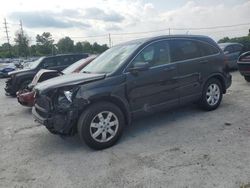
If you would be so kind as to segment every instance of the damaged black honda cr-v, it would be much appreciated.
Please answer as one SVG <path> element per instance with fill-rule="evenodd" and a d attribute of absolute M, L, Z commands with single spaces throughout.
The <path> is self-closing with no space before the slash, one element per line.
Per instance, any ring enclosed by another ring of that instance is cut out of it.
<path fill-rule="evenodd" d="M 223 95 L 231 84 L 231 76 L 228 72 L 228 68 L 223 53 L 214 41 L 208 37 L 200 36 L 161 36 L 157 37 L 137 40 L 121 44 L 113 47 L 105 52 L 84 68 L 81 74 L 66 75 L 46 81 L 36 86 L 36 102 L 33 108 L 33 114 L 36 120 L 45 125 L 50 132 L 61 135 L 71 135 L 78 133 L 81 139 L 85 141 L 87 145 L 95 149 L 102 149 L 114 145 L 121 135 L 125 125 L 130 123 L 132 118 L 138 115 L 157 111 L 191 102 L 196 102 L 206 110 L 214 110 L 219 106 Z"/>

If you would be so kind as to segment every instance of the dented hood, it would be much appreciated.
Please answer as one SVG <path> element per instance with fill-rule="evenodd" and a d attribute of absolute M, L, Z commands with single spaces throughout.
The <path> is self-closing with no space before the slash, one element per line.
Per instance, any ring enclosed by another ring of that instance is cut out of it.
<path fill-rule="evenodd" d="M 43 69 L 41 69 L 34 77 L 30 85 L 33 86 L 35 86 L 38 82 L 40 78 L 43 74 L 54 72 L 56 73 L 60 71 L 55 70 Z"/>
<path fill-rule="evenodd" d="M 47 80 L 36 85 L 35 90 L 38 90 L 40 94 L 41 93 L 44 93 L 52 89 L 60 88 L 61 87 L 75 85 L 84 83 L 92 81 L 99 80 L 105 78 L 105 74 L 96 74 L 78 73 L 71 73 L 73 74 L 64 75 Z"/>

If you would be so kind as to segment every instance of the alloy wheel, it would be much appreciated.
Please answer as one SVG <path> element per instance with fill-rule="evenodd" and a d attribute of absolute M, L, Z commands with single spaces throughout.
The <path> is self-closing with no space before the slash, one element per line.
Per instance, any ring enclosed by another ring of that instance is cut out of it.
<path fill-rule="evenodd" d="M 220 91 L 220 87 L 216 84 L 214 83 L 210 85 L 209 85 L 208 89 L 207 87 L 206 98 L 207 102 L 210 106 L 214 106 L 215 105 L 219 102 L 221 93 Z"/>
<path fill-rule="evenodd" d="M 119 122 L 117 116 L 113 113 L 109 111 L 103 111 L 99 113 L 92 119 L 90 126 L 90 134 L 91 136 L 95 141 L 103 143 L 103 142 L 107 142 L 113 138 L 116 134 L 118 130 L 119 126 Z"/>

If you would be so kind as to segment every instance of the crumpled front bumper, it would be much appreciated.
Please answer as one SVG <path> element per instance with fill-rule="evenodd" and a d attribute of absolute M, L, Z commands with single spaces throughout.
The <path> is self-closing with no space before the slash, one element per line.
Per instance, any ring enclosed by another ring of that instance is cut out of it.
<path fill-rule="evenodd" d="M 67 111 L 63 112 L 53 111 L 49 108 L 45 108 L 40 106 L 39 104 L 35 103 L 35 104 L 32 109 L 32 113 L 35 120 L 36 121 L 41 124 L 45 126 L 51 133 L 56 134 L 68 136 L 74 135 L 76 133 L 75 126 L 78 116 L 78 111 L 75 109 L 68 109 Z M 51 106 L 46 104 L 43 106 Z"/>

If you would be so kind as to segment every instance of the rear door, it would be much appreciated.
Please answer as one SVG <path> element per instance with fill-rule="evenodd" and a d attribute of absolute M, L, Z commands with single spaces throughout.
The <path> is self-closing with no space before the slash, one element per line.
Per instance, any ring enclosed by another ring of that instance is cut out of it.
<path fill-rule="evenodd" d="M 172 59 L 173 63 L 177 63 L 178 75 L 178 79 L 180 99 L 180 104 L 195 100 L 201 96 L 202 88 L 202 83 L 205 78 L 207 78 L 210 73 L 210 62 L 212 59 L 212 54 L 218 53 L 218 50 L 214 49 L 208 44 L 197 40 L 185 39 L 172 39 L 170 44 Z"/>

